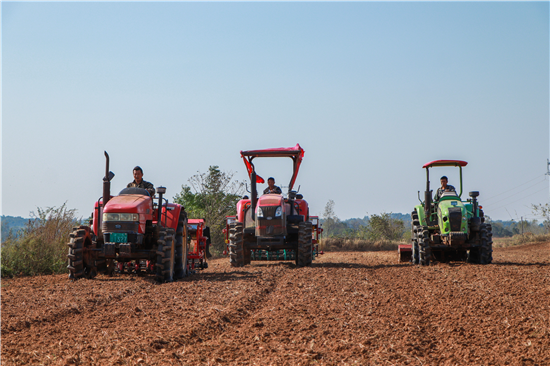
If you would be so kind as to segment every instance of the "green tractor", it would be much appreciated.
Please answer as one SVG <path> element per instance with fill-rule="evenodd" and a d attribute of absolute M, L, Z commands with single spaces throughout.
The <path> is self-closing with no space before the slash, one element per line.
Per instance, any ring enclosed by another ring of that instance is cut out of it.
<path fill-rule="evenodd" d="M 462 182 L 462 167 L 466 166 L 468 162 L 456 160 L 437 160 L 425 164 L 427 180 L 424 201 L 417 205 L 412 213 L 411 239 L 412 243 L 408 245 L 400 245 L 398 249 L 400 262 L 409 260 L 414 264 L 429 265 L 431 261 L 447 262 L 452 261 L 465 261 L 478 264 L 490 264 L 492 260 L 492 229 L 490 224 L 485 223 L 484 214 L 477 200 L 479 192 L 475 191 L 469 192 L 470 198 L 465 201 L 460 200 L 463 191 Z M 430 188 L 429 167 L 456 166 L 460 171 L 460 192 L 450 191 L 444 191 L 437 200 L 432 201 L 432 192 Z"/>

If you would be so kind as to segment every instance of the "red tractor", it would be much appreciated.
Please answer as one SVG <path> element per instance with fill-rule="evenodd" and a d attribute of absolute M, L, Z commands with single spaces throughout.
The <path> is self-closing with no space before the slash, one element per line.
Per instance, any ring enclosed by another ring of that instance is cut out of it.
<path fill-rule="evenodd" d="M 306 266 L 312 264 L 312 224 L 309 220 L 309 211 L 308 204 L 305 200 L 297 198 L 297 192 L 292 190 L 304 155 L 304 151 L 298 143 L 295 147 L 258 150 L 241 151 L 241 156 L 246 166 L 251 182 L 251 197 L 241 199 L 237 204 L 237 221 L 230 223 L 229 236 L 230 262 L 232 267 L 240 267 L 250 263 L 252 259 L 252 250 L 263 250 L 269 252 L 283 250 L 294 251 L 295 262 L 298 267 Z M 266 182 L 256 173 L 253 160 L 259 157 L 289 157 L 293 162 L 293 171 L 286 198 L 283 194 L 271 193 L 258 197 L 257 184 Z"/>
<path fill-rule="evenodd" d="M 116 271 L 124 272 L 126 269 L 138 272 L 145 271 L 154 273 L 158 282 L 169 282 L 188 275 L 187 248 L 183 241 L 187 236 L 187 215 L 182 205 L 169 203 L 163 198 L 166 188 L 157 187 L 158 201 L 153 198 L 147 190 L 140 188 L 124 188 L 117 197 L 110 194 L 110 182 L 114 175 L 109 169 L 109 157 L 106 151 L 106 172 L 103 181 L 103 196 L 95 204 L 91 226 L 81 226 L 74 228 L 70 236 L 68 259 L 69 278 L 75 280 L 82 277 L 93 278 L 99 273 L 106 273 L 111 275 Z"/>
<path fill-rule="evenodd" d="M 207 238 L 204 234 L 206 228 L 204 219 L 188 219 L 188 225 L 187 223 L 188 233 L 187 243 L 188 247 L 188 259 L 189 269 L 191 270 L 208 268 L 208 265 L 206 261 L 206 248 Z"/>

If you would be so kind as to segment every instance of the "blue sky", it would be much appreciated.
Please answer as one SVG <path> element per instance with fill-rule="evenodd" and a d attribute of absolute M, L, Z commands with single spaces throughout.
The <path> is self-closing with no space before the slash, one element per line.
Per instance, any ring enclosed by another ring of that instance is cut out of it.
<path fill-rule="evenodd" d="M 478 190 L 487 215 L 497 219 L 533 218 L 529 205 L 549 202 L 549 177 L 544 175 L 549 154 L 549 11 L 547 2 L 501 3 L 410 2 L 294 3 L 147 3 L 143 2 L 51 3 L 2 3 L 2 214 L 27 217 L 37 209 L 64 204 L 86 217 L 101 194 L 105 149 L 110 153 L 115 193 L 132 180 L 132 166 L 141 165 L 147 181 L 167 187 L 168 197 L 173 197 L 192 175 L 215 164 L 244 181 L 247 177 L 239 150 L 300 145 L 307 151 L 297 181 L 314 214 L 321 214 L 329 198 L 335 201 L 335 213 L 342 219 L 386 212 L 410 212 L 417 201 L 417 191 L 425 188 L 424 162 L 439 159 L 460 159 L 470 162 L 464 170 L 465 197 L 468 191 Z M 268 159 L 257 164 L 261 176 L 275 176 L 280 185 L 288 184 L 291 162 Z M 432 188 L 437 188 L 439 175 L 448 174 L 451 184 L 458 185 L 458 170 L 433 170 Z"/>

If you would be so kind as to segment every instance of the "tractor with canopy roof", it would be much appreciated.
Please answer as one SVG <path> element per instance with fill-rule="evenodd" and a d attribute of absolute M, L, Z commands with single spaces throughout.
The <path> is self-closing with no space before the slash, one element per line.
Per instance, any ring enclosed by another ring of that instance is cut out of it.
<path fill-rule="evenodd" d="M 297 192 L 293 189 L 304 154 L 303 150 L 298 143 L 295 147 L 241 151 L 241 156 L 245 164 L 251 183 L 250 198 L 246 196 L 237 203 L 237 211 L 236 220 L 230 223 L 229 230 L 229 242 L 230 262 L 233 267 L 240 267 L 250 263 L 252 259 L 252 251 L 262 250 L 269 252 L 287 251 L 292 252 L 295 262 L 298 267 L 310 265 L 312 261 L 312 224 L 309 218 L 309 210 L 308 203 L 302 198 L 297 197 Z M 254 164 L 254 159 L 262 157 L 291 158 L 293 165 L 293 171 L 286 195 L 274 193 L 264 194 L 258 197 L 257 183 L 265 183 L 264 179 L 257 174 Z"/>
<path fill-rule="evenodd" d="M 485 223 L 484 213 L 478 203 L 479 191 L 469 191 L 470 198 L 465 201 L 460 200 L 463 192 L 462 173 L 462 167 L 466 166 L 468 162 L 457 160 L 437 160 L 425 164 L 427 182 L 424 194 L 424 201 L 420 200 L 421 204 L 417 205 L 412 213 L 411 244 L 398 246 L 400 262 L 411 260 L 413 264 L 429 265 L 431 261 L 436 260 L 442 262 L 453 261 L 467 261 L 471 263 L 488 264 L 492 263 L 492 229 L 490 224 Z M 445 190 L 438 199 L 432 201 L 432 190 L 430 190 L 429 169 L 435 167 L 458 167 L 460 175 L 460 192 Z"/>

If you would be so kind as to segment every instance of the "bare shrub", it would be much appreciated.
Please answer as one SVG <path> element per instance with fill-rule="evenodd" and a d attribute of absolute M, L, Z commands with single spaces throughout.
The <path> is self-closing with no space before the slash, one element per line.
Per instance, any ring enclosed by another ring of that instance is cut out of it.
<path fill-rule="evenodd" d="M 17 236 L 9 236 L 6 241 L 2 243 L 1 254 L 1 277 L 17 275 L 31 275 L 61 273 L 66 271 L 67 259 L 67 244 L 69 240 L 69 235 L 75 225 L 79 225 L 79 221 L 75 216 L 75 209 L 66 209 L 66 203 L 58 208 L 53 207 L 44 209 L 37 208 L 37 214 L 31 213 L 33 220 L 29 220 L 25 228 L 20 231 Z"/>

